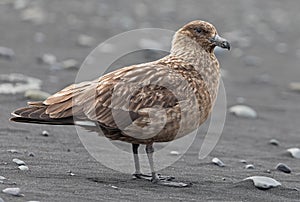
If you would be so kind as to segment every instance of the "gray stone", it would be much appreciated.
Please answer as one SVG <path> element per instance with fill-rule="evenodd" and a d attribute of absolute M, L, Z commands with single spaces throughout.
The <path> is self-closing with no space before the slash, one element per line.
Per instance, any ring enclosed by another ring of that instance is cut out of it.
<path fill-rule="evenodd" d="M 247 180 L 252 180 L 254 184 L 254 186 L 260 189 L 266 189 L 264 190 L 276 187 L 281 186 L 281 183 L 272 178 L 267 177 L 263 176 L 253 176 L 251 177 L 245 178 L 244 181 Z"/>
<path fill-rule="evenodd" d="M 291 170 L 286 164 L 280 163 L 276 166 L 276 169 L 285 173 L 291 173 Z"/>

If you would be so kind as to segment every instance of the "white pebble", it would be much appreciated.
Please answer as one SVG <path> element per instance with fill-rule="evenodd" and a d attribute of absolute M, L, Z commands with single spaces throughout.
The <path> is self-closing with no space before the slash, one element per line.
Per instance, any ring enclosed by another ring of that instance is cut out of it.
<path fill-rule="evenodd" d="M 21 191 L 20 188 L 7 188 L 1 191 L 3 192 L 3 193 L 15 196 L 21 196 L 20 191 Z"/>
<path fill-rule="evenodd" d="M 49 132 L 45 130 L 43 131 L 42 132 L 42 136 L 48 137 L 49 136 Z"/>
<path fill-rule="evenodd" d="M 18 167 L 20 169 L 18 170 L 24 171 L 28 171 L 29 169 L 29 167 L 24 165 L 22 165 Z"/>
<path fill-rule="evenodd" d="M 300 149 L 298 148 L 291 148 L 287 150 L 292 156 L 293 157 L 299 159 L 300 159 Z"/>
<path fill-rule="evenodd" d="M 91 47 L 95 45 L 96 45 L 95 42 L 94 38 L 90 37 L 92 36 L 84 35 L 80 35 L 77 40 L 77 44 L 80 46 L 85 47 Z"/>
<path fill-rule="evenodd" d="M 22 153 L 20 151 L 13 149 L 9 150 L 6 151 L 13 154 L 17 154 Z"/>
<path fill-rule="evenodd" d="M 170 154 L 176 156 L 178 156 L 180 153 L 177 151 L 171 151 Z"/>
<path fill-rule="evenodd" d="M 279 145 L 279 141 L 275 139 L 272 139 L 268 142 L 272 145 L 277 146 Z"/>
<path fill-rule="evenodd" d="M 300 82 L 293 82 L 289 84 L 289 88 L 293 91 L 300 92 Z"/>
<path fill-rule="evenodd" d="M 42 55 L 42 56 L 38 58 L 38 62 L 43 63 L 41 64 L 53 65 L 57 63 L 57 59 L 56 56 L 55 56 L 51 54 L 46 54 Z"/>
<path fill-rule="evenodd" d="M 19 159 L 15 158 L 14 160 L 13 158 L 13 163 L 14 161 L 17 165 L 22 166 L 20 165 L 25 165 L 25 162 Z"/>
<path fill-rule="evenodd" d="M 255 166 L 253 164 L 249 164 L 245 166 L 245 169 L 255 169 Z"/>
<path fill-rule="evenodd" d="M 213 163 L 221 167 L 224 167 L 225 165 L 221 160 L 217 158 L 213 158 L 212 161 Z"/>
<path fill-rule="evenodd" d="M 272 178 L 267 177 L 263 176 L 253 176 L 251 177 L 245 178 L 244 181 L 247 180 L 252 180 L 254 182 L 254 186 L 260 189 L 269 189 L 274 187 L 281 186 L 281 183 Z"/>
<path fill-rule="evenodd" d="M 67 69 L 74 68 L 78 68 L 79 66 L 79 62 L 73 59 L 70 59 L 66 60 L 60 63 L 62 64 L 60 64 L 63 68 Z"/>
<path fill-rule="evenodd" d="M 0 47 L 0 59 L 1 57 L 7 59 L 11 59 L 15 56 L 15 52 L 11 49 L 6 47 Z"/>
<path fill-rule="evenodd" d="M 110 186 L 114 189 L 118 189 L 118 187 L 116 186 L 112 186 L 114 185 Z"/>
<path fill-rule="evenodd" d="M 2 176 L 0 176 L 0 180 L 6 180 L 6 178 Z"/>
<path fill-rule="evenodd" d="M 243 159 L 238 161 L 241 163 L 246 164 L 247 164 L 247 161 Z"/>
<path fill-rule="evenodd" d="M 253 118 L 253 119 L 257 118 L 257 112 L 253 109 L 248 106 L 242 105 L 238 105 L 231 107 L 229 110 L 229 112 L 239 117 L 249 118 Z"/>

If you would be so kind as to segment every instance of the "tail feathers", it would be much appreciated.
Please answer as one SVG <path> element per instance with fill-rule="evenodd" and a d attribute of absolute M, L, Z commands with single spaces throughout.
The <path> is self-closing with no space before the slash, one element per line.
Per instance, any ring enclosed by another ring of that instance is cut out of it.
<path fill-rule="evenodd" d="M 73 117 L 60 118 L 56 119 L 50 118 L 50 117 L 46 112 L 47 106 L 43 105 L 40 105 L 36 103 L 35 104 L 28 107 L 18 109 L 12 113 L 12 117 L 13 116 L 10 120 L 16 122 L 29 123 L 42 124 L 61 125 L 74 125 L 74 122 Z"/>

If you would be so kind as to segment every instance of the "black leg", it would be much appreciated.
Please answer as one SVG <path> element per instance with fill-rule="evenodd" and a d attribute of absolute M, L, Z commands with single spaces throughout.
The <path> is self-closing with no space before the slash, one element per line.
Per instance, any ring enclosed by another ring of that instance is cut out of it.
<path fill-rule="evenodd" d="M 151 181 L 154 183 L 167 186 L 176 187 L 186 187 L 191 185 L 189 184 L 178 182 L 169 181 L 174 179 L 174 177 L 164 177 L 159 175 L 155 172 L 154 163 L 153 157 L 154 149 L 152 144 L 148 144 L 150 145 L 146 145 L 146 152 L 148 157 L 151 173 L 152 176 Z"/>

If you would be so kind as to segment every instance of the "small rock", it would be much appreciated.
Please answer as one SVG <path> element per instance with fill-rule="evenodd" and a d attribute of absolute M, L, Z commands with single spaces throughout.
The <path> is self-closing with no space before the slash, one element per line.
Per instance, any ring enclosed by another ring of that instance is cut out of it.
<path fill-rule="evenodd" d="M 75 174 L 70 170 L 66 172 L 71 176 L 75 176 Z"/>
<path fill-rule="evenodd" d="M 281 186 L 281 183 L 272 178 L 267 177 L 263 176 L 253 176 L 251 177 L 246 178 L 242 181 L 248 180 L 252 180 L 254 184 L 254 186 L 260 189 L 269 189 L 274 187 Z"/>
<path fill-rule="evenodd" d="M 300 82 L 293 82 L 289 84 L 289 88 L 293 91 L 298 92 L 300 92 Z"/>
<path fill-rule="evenodd" d="M 13 149 L 9 150 L 6 151 L 13 154 L 20 154 L 21 152 L 17 150 Z"/>
<path fill-rule="evenodd" d="M 20 166 L 23 165 L 25 165 L 25 162 L 19 159 L 15 158 L 14 160 L 13 158 L 13 162 Z"/>
<path fill-rule="evenodd" d="M 30 7 L 23 10 L 21 14 L 21 18 L 24 22 L 25 21 L 31 22 L 38 25 L 40 24 L 43 24 L 46 18 L 45 12 L 39 7 L 35 6 L 37 7 Z"/>
<path fill-rule="evenodd" d="M 118 189 L 118 187 L 116 186 L 112 186 L 114 185 L 110 186 L 114 189 Z"/>
<path fill-rule="evenodd" d="M 29 2 L 27 1 L 29 0 L 15 0 L 14 3 L 14 9 L 18 10 L 25 9 L 27 6 Z"/>
<path fill-rule="evenodd" d="M 291 148 L 287 150 L 291 155 L 291 156 L 295 158 L 300 159 L 300 149 L 298 148 Z"/>
<path fill-rule="evenodd" d="M 3 192 L 3 193 L 15 196 L 22 196 L 20 192 L 21 192 L 20 188 L 7 188 L 1 191 Z"/>
<path fill-rule="evenodd" d="M 35 157 L 35 154 L 31 152 L 27 155 L 30 157 Z"/>
<path fill-rule="evenodd" d="M 6 178 L 2 176 L 0 176 L 0 180 L 6 180 Z"/>
<path fill-rule="evenodd" d="M 221 160 L 217 158 L 213 158 L 212 161 L 212 162 L 220 167 L 224 167 L 225 165 Z"/>
<path fill-rule="evenodd" d="M 246 66 L 253 67 L 257 67 L 261 66 L 262 60 L 262 59 L 256 56 L 245 56 L 243 59 L 243 61 Z"/>
<path fill-rule="evenodd" d="M 271 170 L 267 169 L 269 170 L 264 171 L 267 173 L 271 173 Z"/>
<path fill-rule="evenodd" d="M 1 47 L 0 45 L 0 58 L 3 58 L 8 60 L 12 60 L 15 56 L 15 52 L 11 49 L 6 47 Z"/>
<path fill-rule="evenodd" d="M 45 54 L 39 57 L 38 58 L 38 62 L 42 64 L 51 65 L 53 65 L 57 63 L 57 59 L 56 56 L 55 56 L 51 54 Z"/>
<path fill-rule="evenodd" d="M 85 47 L 91 47 L 97 44 L 95 44 L 95 39 L 93 37 L 86 35 L 80 35 L 77 40 L 77 44 L 80 46 Z"/>
<path fill-rule="evenodd" d="M 291 173 L 291 170 L 286 164 L 280 163 L 276 166 L 276 169 L 285 173 Z"/>
<path fill-rule="evenodd" d="M 76 68 L 76 70 L 79 66 L 79 62 L 73 59 L 69 59 L 67 60 L 66 60 L 62 62 L 60 63 L 62 64 L 60 64 L 62 68 L 67 69 Z"/>
<path fill-rule="evenodd" d="M 115 51 L 116 49 L 116 48 L 113 44 L 105 43 L 103 44 L 101 44 L 100 48 L 99 46 L 99 51 L 103 53 L 111 53 Z"/>
<path fill-rule="evenodd" d="M 171 151 L 170 154 L 176 156 L 178 156 L 180 153 L 177 151 Z"/>
<path fill-rule="evenodd" d="M 28 171 L 29 169 L 29 167 L 24 165 L 22 165 L 18 167 L 20 169 L 18 170 L 24 171 Z"/>
<path fill-rule="evenodd" d="M 275 139 L 271 139 L 269 142 L 269 144 L 276 146 L 279 146 L 279 141 Z"/>
<path fill-rule="evenodd" d="M 242 105 L 238 105 L 231 107 L 229 110 L 229 112 L 233 114 L 238 117 L 250 118 L 254 119 L 257 118 L 257 112 L 248 106 Z"/>
<path fill-rule="evenodd" d="M 247 161 L 243 159 L 238 161 L 241 163 L 246 164 L 247 164 Z"/>
<path fill-rule="evenodd" d="M 49 136 L 49 132 L 45 130 L 44 130 L 41 135 L 47 137 Z"/>
<path fill-rule="evenodd" d="M 42 101 L 46 99 L 50 96 L 52 96 L 48 93 L 40 90 L 28 90 L 24 93 L 24 97 L 25 97 L 31 100 L 38 101 Z"/>
<path fill-rule="evenodd" d="M 249 164 L 245 166 L 245 169 L 255 169 L 255 166 L 253 164 Z"/>

